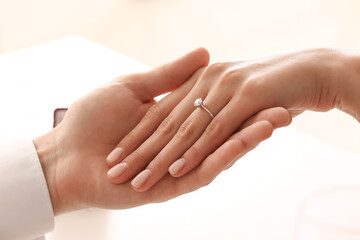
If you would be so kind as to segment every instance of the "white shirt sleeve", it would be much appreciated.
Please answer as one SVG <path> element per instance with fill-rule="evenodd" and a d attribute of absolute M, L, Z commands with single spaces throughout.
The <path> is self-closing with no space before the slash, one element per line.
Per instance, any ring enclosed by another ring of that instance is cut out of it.
<path fill-rule="evenodd" d="M 25 239 L 35 239 L 40 237 L 54 228 L 54 217 L 50 198 L 42 168 L 39 161 L 36 150 L 31 140 L 22 140 L 0 147 L 0 239 L 12 240 Z"/>

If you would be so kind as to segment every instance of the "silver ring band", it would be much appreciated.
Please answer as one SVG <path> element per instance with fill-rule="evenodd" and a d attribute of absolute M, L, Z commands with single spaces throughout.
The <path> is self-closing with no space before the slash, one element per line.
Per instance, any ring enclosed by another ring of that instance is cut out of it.
<path fill-rule="evenodd" d="M 194 107 L 200 107 L 204 109 L 211 117 L 213 120 L 214 116 L 209 109 L 208 109 L 203 105 L 203 101 L 202 98 L 199 98 L 195 100 L 194 103 Z"/>

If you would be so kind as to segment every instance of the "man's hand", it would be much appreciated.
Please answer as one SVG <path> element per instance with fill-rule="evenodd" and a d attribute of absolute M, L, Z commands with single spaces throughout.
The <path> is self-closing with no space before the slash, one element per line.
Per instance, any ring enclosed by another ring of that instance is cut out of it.
<path fill-rule="evenodd" d="M 36 148 L 46 177 L 55 215 L 62 213 L 92 206 L 104 208 L 126 208 L 146 203 L 151 201 L 152 193 L 138 194 L 132 190 L 130 184 L 115 185 L 108 181 L 106 173 L 109 169 L 105 161 L 106 157 L 122 138 L 134 128 L 150 107 L 156 104 L 153 98 L 161 94 L 174 90 L 180 86 L 186 87 L 186 82 L 197 69 L 207 65 L 209 60 L 208 52 L 204 49 L 200 48 L 188 54 L 177 60 L 149 72 L 124 76 L 114 80 L 107 85 L 97 89 L 75 102 L 69 109 L 62 123 L 50 132 L 32 141 Z"/>

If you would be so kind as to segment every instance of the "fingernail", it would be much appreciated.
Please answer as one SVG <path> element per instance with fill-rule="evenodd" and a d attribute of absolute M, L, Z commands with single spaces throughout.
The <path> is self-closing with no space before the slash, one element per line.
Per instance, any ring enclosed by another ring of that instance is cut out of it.
<path fill-rule="evenodd" d="M 121 176 L 128 168 L 128 164 L 126 163 L 121 163 L 117 165 L 110 169 L 107 173 L 107 174 L 113 178 L 117 178 Z"/>
<path fill-rule="evenodd" d="M 135 188 L 139 188 L 149 179 L 151 174 L 151 170 L 149 169 L 147 169 L 143 171 L 139 174 L 132 180 L 131 185 Z"/>
<path fill-rule="evenodd" d="M 171 175 L 175 175 L 177 173 L 184 167 L 185 163 L 185 160 L 186 159 L 182 158 L 178 160 L 173 163 L 169 168 L 169 172 Z"/>
<path fill-rule="evenodd" d="M 120 146 L 119 148 L 115 148 L 107 157 L 108 164 L 109 163 L 113 163 L 117 161 L 121 156 L 123 152 L 123 150 Z"/>

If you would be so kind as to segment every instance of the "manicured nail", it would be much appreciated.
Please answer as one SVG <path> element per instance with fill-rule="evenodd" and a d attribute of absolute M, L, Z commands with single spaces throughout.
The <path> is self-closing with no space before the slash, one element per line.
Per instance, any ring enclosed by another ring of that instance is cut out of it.
<path fill-rule="evenodd" d="M 131 185 L 135 188 L 139 188 L 143 185 L 144 185 L 146 181 L 150 178 L 151 172 L 151 170 L 149 169 L 147 169 L 143 171 L 139 174 L 132 180 Z"/>
<path fill-rule="evenodd" d="M 185 165 L 185 160 L 186 159 L 182 158 L 178 160 L 173 163 L 169 168 L 169 173 L 172 175 L 174 175 L 178 173 Z"/>
<path fill-rule="evenodd" d="M 108 164 L 109 163 L 115 163 L 121 156 L 123 152 L 123 149 L 119 147 L 120 148 L 115 148 L 107 157 Z"/>
<path fill-rule="evenodd" d="M 117 165 L 110 169 L 107 173 L 107 174 L 113 178 L 117 178 L 119 177 L 129 168 L 127 163 L 121 163 Z"/>

